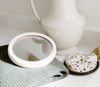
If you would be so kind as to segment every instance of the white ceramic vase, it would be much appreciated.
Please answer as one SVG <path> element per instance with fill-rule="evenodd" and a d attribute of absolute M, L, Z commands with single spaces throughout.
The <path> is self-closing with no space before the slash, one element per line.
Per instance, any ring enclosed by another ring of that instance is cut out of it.
<path fill-rule="evenodd" d="M 51 0 L 51 6 L 49 14 L 45 17 L 43 18 L 39 18 L 38 14 L 37 13 L 34 5 L 33 0 L 31 0 L 33 10 L 35 14 L 35 15 L 45 31 L 47 35 L 51 37 L 55 42 L 57 46 L 58 49 L 58 53 L 62 55 L 66 55 L 66 52 L 63 52 L 70 48 L 75 47 L 80 40 L 82 36 L 84 28 L 85 23 L 85 19 L 84 16 L 81 15 L 78 11 L 76 7 L 75 0 Z"/>

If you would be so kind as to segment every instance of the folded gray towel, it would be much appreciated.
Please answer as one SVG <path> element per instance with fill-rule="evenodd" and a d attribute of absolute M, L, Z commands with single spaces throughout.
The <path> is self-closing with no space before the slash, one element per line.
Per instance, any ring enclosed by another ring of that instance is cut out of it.
<path fill-rule="evenodd" d="M 38 87 L 42 85 L 56 81 L 61 79 L 67 76 L 68 75 L 68 71 L 63 64 L 56 59 L 54 59 L 51 63 L 44 67 L 40 68 L 36 68 L 30 69 L 22 68 L 12 63 L 9 58 L 7 52 L 7 47 L 9 46 L 2 46 L 4 47 L 0 47 L 0 87 Z"/>

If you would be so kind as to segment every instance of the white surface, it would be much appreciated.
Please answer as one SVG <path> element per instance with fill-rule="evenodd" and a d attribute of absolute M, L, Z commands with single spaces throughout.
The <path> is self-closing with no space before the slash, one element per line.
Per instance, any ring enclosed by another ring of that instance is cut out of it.
<path fill-rule="evenodd" d="M 94 86 L 91 87 L 100 87 L 100 85 L 98 81 L 99 78 L 100 80 L 100 74 L 99 76 L 100 69 L 99 67 L 98 71 L 95 72 L 91 74 L 83 76 L 78 76 L 70 75 L 64 79 L 61 80 L 47 85 L 43 86 L 40 87 L 67 87 L 65 86 L 72 87 L 88 87 L 88 85 L 91 85 L 91 82 Z M 78 50 L 81 50 L 83 53 L 87 51 L 87 53 L 91 53 L 89 52 L 93 51 L 93 49 L 97 46 L 92 45 L 94 46 L 90 46 L 86 45 L 88 46 L 80 45 L 79 46 L 80 49 Z M 93 80 L 93 81 L 90 80 L 94 79 Z M 62 58 L 64 58 L 63 56 Z M 94 80 L 94 84 L 93 82 Z"/>
<path fill-rule="evenodd" d="M 91 75 L 85 76 L 74 76 L 70 75 L 66 78 L 56 82 L 43 86 L 40 87 L 86 87 L 86 86 L 91 79 L 93 75 L 92 73 Z M 95 85 L 95 87 L 96 87 L 96 86 Z"/>
<path fill-rule="evenodd" d="M 41 27 L 38 27 L 36 23 L 34 26 L 34 23 L 33 18 L 34 20 L 32 9 L 30 4 L 30 0 L 0 0 L 0 26 L 4 26 L 2 27 L 0 27 L 0 45 L 7 44 L 8 44 L 11 39 L 15 36 L 21 33 L 28 31 L 33 31 L 42 32 L 40 28 Z M 94 30 L 92 31 L 99 30 L 100 28 L 100 8 L 100 0 L 76 0 L 76 3 L 79 10 L 82 14 L 84 14 L 87 20 L 86 23 L 89 29 L 89 31 L 85 32 L 83 37 L 80 43 L 82 44 L 92 45 L 95 47 L 97 46 L 98 42 L 98 33 L 91 32 L 90 30 Z M 92 84 L 92 87 L 100 87 L 100 85 L 98 81 L 100 81 L 100 74 L 99 76 L 100 68 L 98 72 L 99 73 L 94 73 L 90 75 L 86 76 L 74 76 L 70 75 L 66 78 L 62 80 L 55 82 L 41 87 L 84 87 L 88 84 L 90 83 L 87 82 L 91 82 L 90 85 L 91 86 Z M 51 0 L 35 0 L 37 10 L 41 17 L 47 15 L 45 14 L 49 12 L 48 8 L 49 9 L 51 4 L 50 3 Z M 92 80 L 92 77 L 96 79 Z M 88 87 L 89 87 L 89 85 L 87 86 Z M 35 29 L 34 27 L 35 25 Z"/>
<path fill-rule="evenodd" d="M 18 30 L 17 30 L 5 27 L 0 27 L 0 45 L 3 45 L 8 44 L 13 37 L 23 32 L 24 31 Z"/>
<path fill-rule="evenodd" d="M 89 82 L 87 86 L 85 87 L 100 87 L 100 69 L 99 69 Z"/>
<path fill-rule="evenodd" d="M 95 72 L 96 73 L 90 74 L 90 75 L 86 75 L 86 76 L 73 76 L 73 75 L 70 75 L 64 79 L 61 80 L 50 84 L 48 84 L 44 86 L 41 86 L 41 87 L 66 87 L 67 86 L 67 87 L 86 87 L 88 83 L 89 84 L 89 82 L 91 82 L 91 80 L 93 78 L 93 76 L 95 76 L 97 74 L 97 76 L 95 77 L 96 79 L 94 81 L 97 82 L 97 80 L 98 80 L 100 75 L 98 73 Z M 89 31 L 89 32 L 87 31 L 84 33 L 85 36 L 83 36 L 83 40 L 81 41 L 81 44 L 83 43 L 88 44 L 87 47 L 85 46 L 86 48 L 84 48 L 84 45 L 79 45 L 79 47 L 81 47 L 82 50 L 87 50 L 87 49 L 91 49 L 89 51 L 92 51 L 97 45 L 96 43 L 94 43 L 97 40 L 97 32 L 92 32 L 92 31 Z M 11 40 L 13 36 L 14 36 L 25 31 L 15 30 L 15 29 L 9 29 L 10 28 L 0 27 L 0 29 L 2 29 L 3 31 L 0 31 L 0 42 L 2 43 L 0 45 L 9 43 L 9 40 Z M 85 41 L 85 37 L 87 37 L 88 36 L 89 38 L 86 39 L 89 40 L 89 41 Z M 93 42 L 93 38 L 91 38 L 91 36 L 93 36 L 96 37 L 96 38 L 94 39 L 94 42 Z M 93 87 L 100 87 L 100 84 L 98 83 L 98 85 Z M 64 58 L 63 56 L 62 59 L 59 60 L 63 60 Z M 90 37 L 92 40 L 90 40 Z M 93 42 L 93 44 L 91 42 Z M 90 41 L 92 41 L 90 42 Z M 90 44 L 92 44 L 90 45 Z M 99 70 L 100 71 L 100 69 Z M 88 32 L 88 33 L 87 32 Z M 92 33 L 92 34 L 91 33 Z M 93 46 L 92 45 L 93 45 Z M 92 46 L 92 47 L 91 47 Z M 95 84 L 94 85 L 95 85 Z"/>
<path fill-rule="evenodd" d="M 77 7 L 82 14 L 85 15 L 87 21 L 86 22 L 87 26 L 96 28 L 100 28 L 100 23 L 99 25 L 100 21 L 100 16 L 99 18 L 100 14 L 100 0 L 75 0 L 77 5 Z M 12 15 L 18 15 L 30 17 L 32 18 L 34 15 L 34 14 L 31 7 L 30 0 L 0 0 L 0 13 L 6 13 Z M 42 17 L 46 15 L 47 15 L 47 14 L 49 11 L 49 9 L 51 5 L 51 0 L 34 0 L 36 4 L 36 8 L 39 14 L 41 15 L 38 15 Z M 3 20 L 6 20 L 6 18 L 3 18 Z M 0 19 L 1 21 L 1 17 Z"/>

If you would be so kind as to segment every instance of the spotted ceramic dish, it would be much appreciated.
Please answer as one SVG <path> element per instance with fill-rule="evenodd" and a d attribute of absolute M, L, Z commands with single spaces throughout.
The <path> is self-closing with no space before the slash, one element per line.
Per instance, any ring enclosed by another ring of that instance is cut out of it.
<path fill-rule="evenodd" d="M 98 69 L 99 65 L 99 61 L 97 60 L 97 56 L 94 54 L 87 55 L 85 54 L 86 55 L 82 54 L 77 54 L 79 55 L 75 55 L 67 56 L 69 57 L 65 60 L 64 64 L 69 70 L 71 74 L 80 75 L 86 75 L 92 73 Z"/>

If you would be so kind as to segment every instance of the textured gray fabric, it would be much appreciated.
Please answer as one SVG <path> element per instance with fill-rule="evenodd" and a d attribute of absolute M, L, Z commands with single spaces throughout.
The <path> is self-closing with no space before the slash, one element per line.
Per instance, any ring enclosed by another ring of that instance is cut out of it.
<path fill-rule="evenodd" d="M 61 79 L 67 76 L 68 75 L 68 71 L 61 62 L 60 62 L 56 59 L 53 60 L 51 64 L 50 62 L 50 64 L 46 66 L 41 68 L 37 68 L 31 69 L 22 68 L 14 64 L 10 61 L 8 56 L 7 53 L 7 46 L 2 46 L 4 47 L 0 47 L 0 87 L 38 87 L 42 85 L 56 81 Z M 63 72 L 60 71 L 65 71 Z"/>

